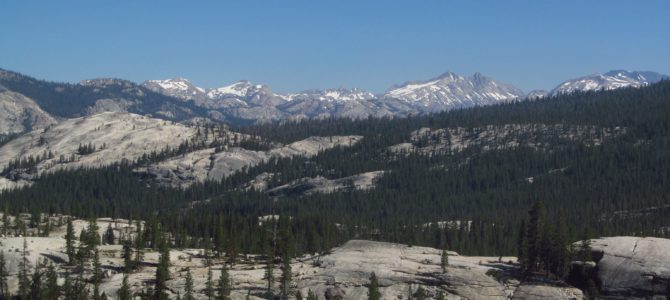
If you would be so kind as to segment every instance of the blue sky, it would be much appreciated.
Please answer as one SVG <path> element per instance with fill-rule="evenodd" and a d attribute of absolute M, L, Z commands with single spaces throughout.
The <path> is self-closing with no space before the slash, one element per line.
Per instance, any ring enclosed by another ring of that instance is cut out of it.
<path fill-rule="evenodd" d="M 314 88 L 357 87 L 380 93 L 394 84 L 410 80 L 428 79 L 447 71 L 468 75 L 478 72 L 529 91 L 538 88 L 549 89 L 565 79 L 614 69 L 649 70 L 670 74 L 670 1 L 435 1 L 269 1 L 6 1 L 0 2 L 0 67 L 44 79 L 74 82 L 93 77 L 117 77 L 137 81 L 182 76 L 203 87 L 222 86 L 241 79 L 267 84 L 280 93 Z"/>

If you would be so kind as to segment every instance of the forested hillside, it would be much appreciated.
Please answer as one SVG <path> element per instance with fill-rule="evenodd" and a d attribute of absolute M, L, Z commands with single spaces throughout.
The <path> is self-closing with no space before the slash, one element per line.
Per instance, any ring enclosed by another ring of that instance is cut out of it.
<path fill-rule="evenodd" d="M 668 236 L 670 205 L 670 82 L 664 81 L 647 87 L 571 94 L 536 100 L 459 110 L 426 116 L 393 119 L 339 120 L 330 119 L 234 128 L 240 132 L 257 135 L 274 142 L 287 143 L 313 136 L 362 135 L 362 141 L 350 147 L 340 147 L 325 151 L 314 157 L 275 158 L 218 182 L 196 184 L 184 190 L 163 187 L 136 176 L 133 163 L 119 164 L 100 169 L 65 171 L 41 175 L 33 186 L 0 194 L 0 206 L 12 212 L 59 212 L 85 217 L 100 216 L 151 219 L 161 223 L 164 229 L 176 233 L 176 246 L 192 246 L 212 243 L 207 237 L 243 253 L 264 251 L 271 222 L 258 222 L 270 215 L 288 216 L 280 219 L 294 241 L 298 252 L 324 251 L 351 238 L 365 238 L 452 249 L 467 254 L 516 255 L 521 224 L 528 216 L 528 209 L 537 201 L 545 204 L 548 220 L 565 220 L 569 241 L 586 236 L 627 235 Z M 274 197 L 262 192 L 241 188 L 262 173 L 273 174 L 267 185 L 274 187 L 300 178 L 320 176 L 335 179 L 371 171 L 386 171 L 373 189 Z M 508 131 L 504 141 L 489 137 L 499 136 L 503 129 Z M 442 132 L 436 136 L 425 132 Z"/>

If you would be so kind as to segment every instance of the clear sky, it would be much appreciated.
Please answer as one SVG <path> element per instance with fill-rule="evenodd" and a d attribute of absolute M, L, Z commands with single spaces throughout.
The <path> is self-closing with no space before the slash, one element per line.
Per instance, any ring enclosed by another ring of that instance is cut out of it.
<path fill-rule="evenodd" d="M 6 0 L 0 2 L 0 67 L 44 79 L 73 82 L 94 77 L 119 77 L 137 82 L 182 76 L 203 87 L 218 87 L 242 79 L 270 85 L 275 91 L 288 92 L 314 88 L 355 87 L 381 92 L 394 84 L 412 80 L 429 79 L 447 71 L 468 75 L 478 72 L 529 91 L 536 88 L 549 89 L 565 79 L 614 69 L 649 70 L 670 74 L 670 1 L 597 1 L 536 0 L 520 1 L 363 1 L 301 1 L 297 0 L 279 1 L 45 1 Z"/>

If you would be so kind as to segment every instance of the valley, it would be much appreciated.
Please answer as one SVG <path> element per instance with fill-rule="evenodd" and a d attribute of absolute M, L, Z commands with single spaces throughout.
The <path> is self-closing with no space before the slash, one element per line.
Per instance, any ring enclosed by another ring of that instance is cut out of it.
<path fill-rule="evenodd" d="M 308 95 L 270 96 L 269 88 L 247 83 L 210 91 L 179 81 L 159 81 L 153 92 L 133 83 L 116 80 L 92 80 L 70 88 L 135 96 L 127 101 L 98 99 L 75 114 L 51 116 L 39 102 L 13 91 L 4 91 L 7 114 L 17 115 L 19 119 L 7 119 L 0 149 L 0 205 L 7 217 L 1 246 L 5 254 L 9 290 L 19 295 L 23 240 L 27 242 L 25 270 L 57 278 L 60 293 L 118 296 L 121 289 L 140 298 L 154 297 L 157 290 L 167 299 L 190 294 L 196 299 L 207 299 L 208 282 L 217 282 L 224 268 L 231 281 L 226 290 L 231 299 L 271 298 L 270 294 L 337 299 L 361 299 L 368 295 L 373 270 L 382 299 L 405 297 L 411 288 L 412 298 L 459 299 L 579 299 L 601 294 L 609 298 L 644 298 L 664 293 L 669 270 L 662 249 L 667 243 L 668 184 L 667 96 L 670 92 L 667 81 L 616 88 L 552 94 L 521 101 L 515 96 L 491 96 L 500 103 L 453 104 L 442 89 L 427 88 L 437 82 L 487 81 L 480 74 L 468 79 L 450 73 L 427 83 L 407 83 L 390 101 L 359 91 L 347 96 L 344 90 L 317 92 L 323 105 L 354 102 L 422 104 L 403 96 L 435 90 L 431 105 L 455 105 L 450 109 L 434 106 L 416 115 L 400 113 L 343 117 L 292 114 L 282 123 L 262 121 L 273 106 L 256 101 L 267 100 L 279 106 L 305 100 Z M 257 120 L 225 124 L 211 117 L 212 110 L 235 111 L 241 102 Z M 65 233 L 70 218 L 81 250 L 68 250 Z M 153 97 L 173 97 L 150 113 L 142 102 Z M 93 219 L 98 223 L 95 237 L 86 233 Z M 167 88 L 182 89 L 182 95 L 165 95 Z M 274 275 L 268 291 L 268 271 Z M 241 99 L 250 93 L 266 95 Z M 280 278 L 290 278 L 290 284 L 282 284 Z M 449 266 L 440 267 L 444 256 Z M 187 292 L 187 273 L 192 279 Z M 507 86 L 508 93 L 521 93 Z"/>

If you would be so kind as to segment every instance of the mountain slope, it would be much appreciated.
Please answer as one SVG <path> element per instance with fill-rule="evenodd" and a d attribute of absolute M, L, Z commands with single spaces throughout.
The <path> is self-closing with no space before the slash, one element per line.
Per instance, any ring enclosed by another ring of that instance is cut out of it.
<path fill-rule="evenodd" d="M 52 116 L 45 112 L 32 100 L 20 94 L 9 91 L 0 86 L 0 136 L 7 135 L 17 134 L 37 129 L 44 128 L 57 122 Z"/>
<path fill-rule="evenodd" d="M 142 85 L 157 92 L 193 101 L 200 106 L 217 112 L 211 115 L 216 119 L 225 120 L 241 119 L 254 122 L 273 121 L 287 119 L 322 118 L 356 118 L 392 116 L 405 116 L 411 114 L 434 112 L 480 105 L 488 105 L 521 98 L 525 94 L 520 90 L 510 85 L 497 82 L 478 73 L 466 78 L 453 73 L 446 73 L 439 77 L 428 81 L 412 82 L 394 88 L 380 96 L 364 90 L 343 88 L 321 90 L 317 89 L 288 94 L 280 94 L 272 92 L 271 88 L 265 85 L 253 84 L 247 81 L 240 81 L 231 85 L 206 90 L 193 85 L 185 79 L 149 80 Z"/>
<path fill-rule="evenodd" d="M 383 98 L 393 98 L 424 107 L 428 111 L 433 112 L 458 108 L 496 104 L 522 98 L 525 94 L 519 89 L 510 85 L 497 82 L 479 73 L 466 77 L 449 72 L 438 77 L 427 81 L 410 82 L 394 88 L 383 95 Z"/>
<path fill-rule="evenodd" d="M 156 80 L 150 80 L 146 81 L 141 85 L 148 89 L 158 93 L 160 93 L 177 98 L 186 100 L 190 100 L 192 99 L 197 101 L 206 97 L 206 92 L 205 90 L 194 85 L 191 82 L 184 78 L 174 78 L 176 79 Z"/>
<path fill-rule="evenodd" d="M 77 84 L 58 83 L 39 80 L 17 73 L 0 69 L 0 84 L 35 101 L 43 110 L 55 117 L 70 118 L 96 114 L 103 112 L 128 112 L 175 121 L 185 121 L 194 119 L 219 121 L 237 125 L 306 119 L 388 117 L 432 113 L 476 106 L 484 106 L 519 100 L 541 98 L 547 95 L 556 95 L 580 90 L 613 89 L 624 87 L 638 87 L 659 81 L 667 76 L 652 72 L 613 71 L 566 81 L 550 92 L 536 90 L 526 94 L 514 86 L 496 81 L 479 73 L 468 76 L 447 73 L 429 80 L 408 82 L 390 89 L 384 94 L 376 95 L 365 90 L 341 88 L 337 89 L 313 90 L 284 94 L 274 92 L 269 86 L 242 80 L 223 87 L 204 89 L 183 78 L 147 81 L 140 85 L 125 80 L 105 78 L 85 80 Z"/>
<path fill-rule="evenodd" d="M 126 80 L 106 78 L 86 80 L 76 84 L 51 82 L 37 79 L 15 72 L 0 69 L 0 84 L 10 90 L 21 94 L 33 100 L 45 111 L 55 117 L 70 118 L 83 116 L 104 111 L 115 110 L 147 115 L 151 115 L 170 120 L 185 120 L 193 117 L 208 115 L 205 110 L 191 103 L 153 91 Z"/>
<path fill-rule="evenodd" d="M 560 84 L 550 92 L 550 95 L 556 95 L 575 92 L 576 91 L 609 90 L 626 87 L 639 87 L 658 82 L 669 77 L 655 72 L 645 71 L 636 71 L 614 70 L 603 74 L 595 74 L 581 77 L 574 79 L 568 80 Z"/>

